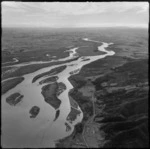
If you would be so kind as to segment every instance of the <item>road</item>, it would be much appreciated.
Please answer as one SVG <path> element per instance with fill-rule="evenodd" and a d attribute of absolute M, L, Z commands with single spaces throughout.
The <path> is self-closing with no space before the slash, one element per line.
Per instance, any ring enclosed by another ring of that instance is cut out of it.
<path fill-rule="evenodd" d="M 93 114 L 88 120 L 85 124 L 83 130 L 82 136 L 85 143 L 87 147 L 88 149 L 89 147 L 89 146 L 85 138 L 85 132 L 86 126 L 87 126 L 91 123 L 92 123 L 95 116 L 95 103 L 94 105 L 95 100 L 94 93 L 93 92 L 92 97 L 91 101 L 92 99 L 93 109 Z"/>

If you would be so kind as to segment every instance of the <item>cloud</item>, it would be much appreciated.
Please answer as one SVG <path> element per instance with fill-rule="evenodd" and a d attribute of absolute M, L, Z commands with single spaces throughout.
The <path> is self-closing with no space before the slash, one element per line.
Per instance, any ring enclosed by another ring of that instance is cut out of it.
<path fill-rule="evenodd" d="M 7 1 L 5 1 L 1 3 L 2 5 L 2 7 L 10 7 L 17 8 L 19 3 Z"/>
<path fill-rule="evenodd" d="M 27 12 L 39 13 L 38 12 L 38 11 L 42 13 L 49 13 L 57 15 L 75 15 L 92 14 L 97 14 L 101 13 L 114 11 L 115 12 L 123 12 L 127 11 L 131 9 L 138 8 L 137 11 L 138 13 L 143 12 L 148 10 L 149 4 L 146 2 L 2 2 L 2 7 L 8 7 L 17 10 L 17 9 L 21 10 L 21 9 Z"/>
<path fill-rule="evenodd" d="M 84 24 L 89 24 L 92 22 L 93 24 L 97 24 L 99 26 L 100 23 L 110 23 L 115 22 L 116 24 L 121 22 L 122 23 L 127 23 L 125 22 L 134 23 L 143 23 L 148 24 L 148 12 L 149 4 L 146 2 L 8 2 L 4 1 L 6 2 L 2 2 L 2 23 L 7 25 L 8 24 L 27 24 L 31 24 L 36 26 L 36 24 L 42 25 L 43 21 L 44 22 L 43 27 L 46 23 L 48 25 L 52 25 L 53 24 L 57 26 L 64 25 L 72 26 L 75 25 L 75 26 L 79 24 L 79 23 Z"/>
<path fill-rule="evenodd" d="M 136 8 L 138 8 L 137 11 L 144 11 L 148 10 L 148 3 L 146 2 L 73 2 L 63 2 L 65 3 L 59 2 L 51 2 L 49 3 L 42 3 L 41 6 L 45 11 L 50 13 L 54 13 L 58 15 L 74 15 L 91 14 L 97 14 L 107 12 L 123 12 Z"/>
<path fill-rule="evenodd" d="M 148 12 L 149 8 L 149 3 L 145 3 L 140 6 L 141 10 L 137 11 L 137 13 L 139 13 Z"/>

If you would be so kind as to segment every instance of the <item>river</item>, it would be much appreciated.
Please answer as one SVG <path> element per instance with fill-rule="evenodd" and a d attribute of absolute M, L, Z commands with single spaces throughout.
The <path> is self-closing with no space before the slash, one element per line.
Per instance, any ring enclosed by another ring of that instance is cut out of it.
<path fill-rule="evenodd" d="M 24 75 L 25 80 L 2 96 L 2 135 L 1 137 L 2 147 L 10 148 L 33 147 L 37 148 L 44 147 L 55 147 L 55 141 L 56 141 L 69 135 L 73 132 L 74 126 L 77 123 L 82 121 L 83 115 L 82 111 L 75 121 L 71 125 L 66 119 L 71 109 L 68 93 L 73 87 L 71 83 L 70 83 L 68 79 L 71 71 L 78 70 L 74 73 L 79 73 L 79 72 L 83 66 L 99 59 L 101 59 L 107 56 L 111 56 L 116 53 L 112 51 L 107 51 L 105 48 L 114 43 L 99 42 L 103 44 L 97 48 L 99 49 L 97 50 L 105 52 L 103 55 L 89 56 L 84 57 L 90 59 L 87 61 L 83 61 L 83 57 L 81 57 L 79 59 L 63 64 L 47 67 L 39 70 L 33 73 L 28 74 Z M 47 103 L 45 102 L 43 97 L 41 93 L 41 89 L 43 85 L 39 85 L 39 83 L 43 78 L 39 79 L 33 84 L 32 81 L 33 77 L 41 73 L 46 72 L 52 69 L 62 65 L 67 65 L 66 69 L 61 72 L 57 74 L 58 78 L 57 82 L 61 82 L 65 84 L 67 88 L 57 97 L 62 101 L 60 107 L 60 114 L 57 120 L 53 121 L 55 117 L 56 110 Z M 24 96 L 23 100 L 15 106 L 10 106 L 6 101 L 6 97 L 16 92 L 18 92 Z M 40 111 L 36 118 L 32 119 L 30 116 L 29 111 L 34 105 L 40 107 Z M 64 61 L 70 59 L 75 58 L 77 54 L 76 49 L 77 51 L 78 47 L 76 47 L 69 50 L 70 54 L 69 56 L 63 59 L 59 59 L 58 61 Z M 72 127 L 71 131 L 66 131 L 65 121 Z M 94 41 L 87 38 L 82 38 L 88 41 L 98 42 L 99 41 Z M 15 66 L 21 67 L 23 64 L 19 64 Z M 29 65 L 30 63 L 26 64 Z"/>

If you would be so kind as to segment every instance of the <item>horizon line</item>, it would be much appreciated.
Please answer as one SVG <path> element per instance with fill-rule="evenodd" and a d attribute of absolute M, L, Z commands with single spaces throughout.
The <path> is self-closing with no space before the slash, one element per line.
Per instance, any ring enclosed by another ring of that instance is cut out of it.
<path fill-rule="evenodd" d="M 143 28 L 148 29 L 149 28 L 149 24 L 148 26 L 128 26 L 124 25 L 126 26 L 120 25 L 116 25 L 118 26 L 95 26 L 97 27 L 92 26 L 84 27 L 86 26 L 74 27 L 57 27 L 43 26 L 0 26 L 3 28 L 44 28 L 59 29 L 68 29 L 66 28 L 70 29 L 79 28 L 85 28 L 83 29 L 90 28 L 118 28 L 116 27 L 125 28 Z"/>

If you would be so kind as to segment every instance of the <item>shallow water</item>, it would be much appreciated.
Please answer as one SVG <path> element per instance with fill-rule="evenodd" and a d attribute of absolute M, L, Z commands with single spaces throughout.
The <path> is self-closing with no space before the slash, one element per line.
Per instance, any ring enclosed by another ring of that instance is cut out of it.
<path fill-rule="evenodd" d="M 44 68 L 30 74 L 24 75 L 25 80 L 12 89 L 2 96 L 2 135 L 1 139 L 3 148 L 4 147 L 18 148 L 23 147 L 55 147 L 55 141 L 59 139 L 63 138 L 71 134 L 74 128 L 74 125 L 82 120 L 83 116 L 82 111 L 79 117 L 71 124 L 67 121 L 71 127 L 71 131 L 66 132 L 66 127 L 65 125 L 66 119 L 71 109 L 69 100 L 68 96 L 68 92 L 73 88 L 72 84 L 68 80 L 69 75 L 70 77 L 70 72 L 79 69 L 79 70 L 85 65 L 99 59 L 103 58 L 107 56 L 111 56 L 115 54 L 113 51 L 108 51 L 104 49 L 113 43 L 108 43 L 102 42 L 102 45 L 98 47 L 99 52 L 100 51 L 106 52 L 106 54 L 94 56 L 86 56 L 91 60 L 87 61 L 82 61 L 82 56 L 78 60 L 54 66 Z M 43 85 L 39 85 L 39 83 L 44 77 L 39 79 L 33 84 L 32 81 L 33 77 L 39 74 L 50 70 L 53 68 L 61 66 L 62 65 L 67 65 L 66 69 L 61 72 L 57 74 L 58 78 L 57 82 L 63 82 L 66 86 L 66 90 L 61 93 L 58 97 L 62 102 L 59 108 L 60 110 L 60 114 L 57 120 L 53 122 L 55 115 L 56 111 L 54 108 L 44 101 L 44 99 L 41 93 L 41 89 Z M 8 96 L 16 92 L 18 92 L 24 96 L 23 100 L 15 106 L 11 106 L 5 101 Z M 34 105 L 40 107 L 40 111 L 36 118 L 32 119 L 30 117 L 29 111 Z M 70 50 L 70 55 L 66 58 L 58 60 L 62 61 L 74 58 L 76 53 L 76 49 L 79 49 L 77 47 Z M 87 37 L 85 41 L 88 41 Z M 75 72 L 78 73 L 79 71 Z"/>

